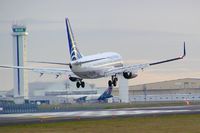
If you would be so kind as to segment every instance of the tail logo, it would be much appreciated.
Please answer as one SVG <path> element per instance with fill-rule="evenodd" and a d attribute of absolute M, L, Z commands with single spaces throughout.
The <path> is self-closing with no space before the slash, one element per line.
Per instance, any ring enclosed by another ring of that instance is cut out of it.
<path fill-rule="evenodd" d="M 82 56 L 77 47 L 76 44 L 72 30 L 68 19 L 66 17 L 66 22 L 67 34 L 69 46 L 69 49 L 71 60 L 74 61 L 82 57 Z"/>

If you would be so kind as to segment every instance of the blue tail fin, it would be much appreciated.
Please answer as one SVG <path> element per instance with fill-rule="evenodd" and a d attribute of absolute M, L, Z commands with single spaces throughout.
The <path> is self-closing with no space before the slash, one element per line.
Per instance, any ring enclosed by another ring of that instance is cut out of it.
<path fill-rule="evenodd" d="M 114 97 L 111 95 L 112 91 L 112 87 L 110 87 L 105 91 L 104 92 L 98 99 L 99 101 L 103 101 L 107 99 L 108 98 Z"/>
<path fill-rule="evenodd" d="M 82 56 L 77 47 L 76 44 L 72 30 L 69 22 L 68 18 L 66 18 L 66 26 L 68 41 L 69 49 L 71 61 L 74 61 L 82 57 Z"/>

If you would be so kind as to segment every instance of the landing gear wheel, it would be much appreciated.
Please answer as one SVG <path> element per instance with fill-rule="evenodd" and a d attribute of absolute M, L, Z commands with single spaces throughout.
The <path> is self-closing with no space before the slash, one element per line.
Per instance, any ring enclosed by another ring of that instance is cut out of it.
<path fill-rule="evenodd" d="M 108 82 L 108 86 L 111 87 L 112 87 L 112 81 L 110 79 Z"/>
<path fill-rule="evenodd" d="M 84 88 L 85 86 L 85 82 L 82 81 L 81 83 L 81 87 Z"/>
<path fill-rule="evenodd" d="M 113 84 L 114 87 L 117 86 L 117 80 L 115 80 L 114 79 Z"/>
<path fill-rule="evenodd" d="M 112 87 L 112 84 L 115 88 L 117 85 L 118 77 L 117 79 L 116 75 L 113 75 L 111 79 L 111 80 L 108 81 L 108 86 L 111 87 Z"/>
<path fill-rule="evenodd" d="M 113 86 L 117 86 L 118 77 L 117 79 L 116 76 L 113 80 Z"/>
<path fill-rule="evenodd" d="M 77 82 L 76 85 L 77 88 L 79 88 L 81 84 L 79 83 L 81 82 Z"/>

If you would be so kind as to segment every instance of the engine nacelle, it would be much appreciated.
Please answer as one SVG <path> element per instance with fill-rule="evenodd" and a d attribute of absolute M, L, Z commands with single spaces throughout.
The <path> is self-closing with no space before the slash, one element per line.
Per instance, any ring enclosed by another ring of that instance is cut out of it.
<path fill-rule="evenodd" d="M 70 81 L 74 82 L 78 80 L 77 79 L 76 77 L 69 77 Z"/>
<path fill-rule="evenodd" d="M 123 75 L 125 79 L 131 79 L 137 77 L 137 74 L 133 74 L 132 72 L 123 72 Z"/>

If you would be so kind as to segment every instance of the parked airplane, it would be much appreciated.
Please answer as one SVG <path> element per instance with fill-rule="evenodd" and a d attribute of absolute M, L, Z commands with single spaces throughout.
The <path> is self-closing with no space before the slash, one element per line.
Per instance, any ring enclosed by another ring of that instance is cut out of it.
<path fill-rule="evenodd" d="M 108 87 L 117 86 L 118 76 L 122 74 L 125 79 L 131 79 L 137 77 L 137 72 L 146 68 L 150 66 L 156 65 L 173 61 L 182 59 L 186 56 L 185 41 L 184 44 L 184 49 L 183 54 L 182 56 L 170 59 L 152 63 L 141 64 L 131 65 L 127 65 L 123 64 L 121 56 L 117 53 L 111 52 L 109 52 L 98 54 L 87 56 L 83 56 L 78 49 L 77 45 L 75 41 L 74 37 L 68 18 L 66 18 L 66 26 L 68 41 L 68 45 L 69 49 L 70 57 L 71 60 L 69 64 L 65 63 L 49 62 L 36 62 L 39 63 L 45 63 L 63 65 L 69 65 L 70 69 L 66 68 L 67 69 L 59 68 L 36 68 L 34 67 L 16 66 L 0 65 L 0 67 L 5 68 L 22 69 L 31 70 L 35 72 L 40 72 L 41 76 L 46 73 L 55 74 L 56 76 L 57 77 L 63 74 L 68 75 L 71 81 L 76 83 L 77 88 L 81 87 L 84 88 L 86 83 L 82 80 L 85 79 L 95 79 L 105 77 L 111 77 L 111 80 L 108 81 Z"/>
<path fill-rule="evenodd" d="M 101 95 L 99 94 L 90 96 L 92 95 L 90 95 L 84 96 L 76 99 L 76 102 L 81 103 L 89 102 L 92 103 L 90 102 L 94 103 L 107 101 L 105 100 L 114 96 L 111 95 L 113 87 L 112 89 L 112 87 L 108 87 L 108 89 L 106 89 Z"/>

